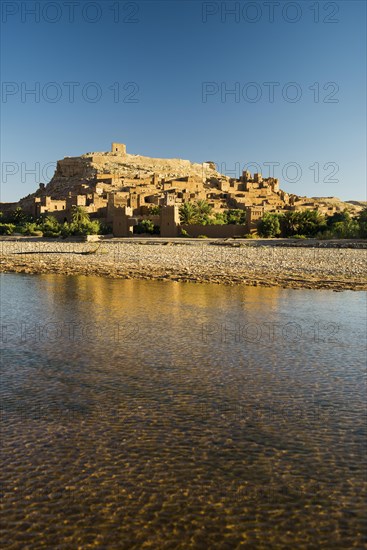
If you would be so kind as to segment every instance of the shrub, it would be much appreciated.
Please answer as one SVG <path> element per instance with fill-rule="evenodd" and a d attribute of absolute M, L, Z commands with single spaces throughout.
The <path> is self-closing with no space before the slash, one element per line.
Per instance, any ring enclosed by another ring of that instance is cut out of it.
<path fill-rule="evenodd" d="M 35 222 L 27 222 L 22 228 L 21 232 L 25 235 L 36 236 L 42 236 L 43 232 L 40 226 Z"/>
<path fill-rule="evenodd" d="M 152 234 L 155 232 L 155 228 L 154 223 L 150 220 L 141 220 L 135 227 L 135 233 L 138 234 L 143 234 L 145 233 Z"/>
<path fill-rule="evenodd" d="M 16 225 L 15 228 L 14 232 L 20 234 L 24 235 L 25 233 L 25 227 L 22 225 Z"/>
<path fill-rule="evenodd" d="M 197 238 L 203 239 L 207 239 L 209 237 L 206 235 L 200 234 L 202 235 L 198 235 Z"/>
<path fill-rule="evenodd" d="M 101 231 L 101 226 L 99 221 L 97 220 L 92 220 L 94 221 L 90 221 L 89 224 L 86 225 L 86 231 L 88 231 L 84 234 L 99 234 Z"/>
<path fill-rule="evenodd" d="M 335 213 L 327 219 L 323 238 L 337 238 L 341 239 L 346 238 L 355 238 L 367 236 L 367 231 L 365 232 L 367 228 L 367 208 L 364 212 L 363 210 L 356 219 L 351 217 L 350 213 L 346 209 L 342 212 L 337 212 Z"/>
<path fill-rule="evenodd" d="M 47 216 L 41 220 L 41 228 L 44 233 L 60 233 L 61 227 L 61 226 L 55 217 L 51 216 Z"/>
<path fill-rule="evenodd" d="M 153 215 L 160 215 L 161 209 L 161 207 L 157 205 L 154 205 L 150 207 L 150 214 Z"/>
<path fill-rule="evenodd" d="M 104 235 L 111 234 L 113 233 L 113 227 L 107 224 L 101 224 L 100 229 L 100 233 Z"/>
<path fill-rule="evenodd" d="M 100 223 L 97 219 L 93 221 L 73 222 L 69 225 L 70 235 L 81 236 L 91 235 L 100 233 Z M 64 235 L 67 231 L 65 228 Z"/>
<path fill-rule="evenodd" d="M 317 239 L 322 240 L 328 240 L 336 238 L 336 237 L 332 230 L 328 229 L 318 233 L 316 236 Z"/>
<path fill-rule="evenodd" d="M 16 227 L 14 224 L 8 223 L 0 223 L 0 235 L 10 235 L 14 233 Z"/>
<path fill-rule="evenodd" d="M 65 222 L 61 227 L 61 236 L 64 238 L 66 238 L 72 235 L 72 230 L 71 225 Z"/>
<path fill-rule="evenodd" d="M 180 229 L 180 236 L 183 237 L 190 237 L 189 233 L 184 229 Z"/>
<path fill-rule="evenodd" d="M 46 230 L 46 231 L 43 232 L 43 236 L 47 238 L 58 238 L 61 234 L 61 232 L 58 232 Z"/>

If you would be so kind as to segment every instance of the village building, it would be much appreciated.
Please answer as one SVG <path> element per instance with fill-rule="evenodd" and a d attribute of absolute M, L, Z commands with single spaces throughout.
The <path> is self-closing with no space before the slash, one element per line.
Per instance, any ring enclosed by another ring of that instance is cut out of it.
<path fill-rule="evenodd" d="M 110 152 L 85 154 L 80 157 L 67 157 L 57 162 L 55 174 L 48 185 L 41 184 L 36 192 L 14 204 L 36 218 L 45 215 L 53 215 L 60 221 L 70 221 L 74 207 L 82 207 L 94 218 L 112 226 L 115 236 L 130 236 L 138 220 L 155 216 L 155 221 L 161 228 L 161 236 L 177 235 L 180 224 L 178 213 L 179 207 L 186 202 L 206 201 L 212 208 L 213 214 L 227 209 L 240 209 L 246 212 L 246 223 L 241 229 L 219 225 L 210 229 L 207 225 L 205 231 L 223 237 L 238 231 L 254 232 L 265 212 L 316 210 L 322 214 L 331 215 L 341 207 L 330 203 L 290 194 L 280 189 L 279 179 L 273 178 L 264 178 L 260 172 L 252 174 L 246 169 L 238 179 L 225 176 L 216 171 L 214 162 L 206 162 L 201 165 L 178 159 L 156 159 L 127 154 L 126 144 L 113 142 Z M 190 234 L 200 231 L 191 226 Z M 161 215 L 157 219 L 157 207 L 161 208 Z"/>

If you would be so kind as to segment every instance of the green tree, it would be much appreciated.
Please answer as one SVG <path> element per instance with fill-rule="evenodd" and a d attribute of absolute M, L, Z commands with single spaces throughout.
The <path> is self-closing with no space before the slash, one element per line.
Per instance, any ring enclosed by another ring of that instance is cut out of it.
<path fill-rule="evenodd" d="M 226 214 L 225 212 L 215 212 L 210 222 L 211 224 L 218 225 L 223 225 L 227 223 L 227 219 Z"/>
<path fill-rule="evenodd" d="M 23 211 L 21 207 L 17 207 L 14 211 L 10 212 L 8 217 L 9 217 L 10 222 L 16 225 L 22 225 L 29 221 L 31 221 L 31 216 L 30 216 Z"/>
<path fill-rule="evenodd" d="M 363 214 L 363 211 L 357 219 L 351 217 L 351 215 L 346 208 L 343 212 L 336 212 L 331 216 L 327 219 L 326 226 L 328 229 L 327 233 L 330 237 L 345 238 L 357 238 L 363 234 L 364 228 L 364 219 L 367 218 L 367 214 Z"/>
<path fill-rule="evenodd" d="M 279 236 L 281 232 L 279 218 L 277 214 L 267 212 L 269 213 L 265 213 L 259 224 L 257 229 L 258 233 L 261 237 L 275 237 Z"/>
<path fill-rule="evenodd" d="M 298 229 L 297 233 L 309 237 L 315 236 L 318 232 L 322 231 L 326 226 L 325 217 L 321 215 L 318 211 L 314 210 L 305 210 L 307 211 L 300 212 L 298 218 Z"/>
<path fill-rule="evenodd" d="M 360 227 L 358 221 L 354 219 L 350 219 L 347 221 L 342 221 L 334 223 L 332 227 L 332 232 L 334 236 L 341 239 L 346 238 L 357 238 L 360 234 Z"/>
<path fill-rule="evenodd" d="M 332 216 L 328 216 L 327 221 L 327 225 L 328 227 L 332 227 L 335 223 L 344 222 L 349 222 L 351 218 L 350 213 L 345 209 L 344 211 L 340 212 L 335 212 Z"/>
<path fill-rule="evenodd" d="M 359 236 L 362 238 L 367 238 L 367 208 L 366 206 L 360 213 L 357 219 L 359 227 Z"/>
<path fill-rule="evenodd" d="M 308 210 L 300 212 L 286 212 L 280 217 L 281 233 L 283 237 L 290 237 L 296 235 L 303 235 L 308 237 L 312 237 L 325 229 L 326 225 L 325 219 L 317 210 Z"/>
<path fill-rule="evenodd" d="M 227 224 L 240 225 L 244 225 L 246 222 L 247 215 L 245 210 L 235 209 L 230 209 L 226 210 L 226 222 Z"/>
<path fill-rule="evenodd" d="M 78 206 L 74 206 L 72 210 L 72 220 L 70 224 L 70 231 L 72 235 L 84 235 L 99 234 L 101 231 L 101 226 L 99 220 L 90 220 L 90 217 L 87 211 L 82 207 Z M 63 234 L 67 234 L 66 228 L 63 228 Z"/>
<path fill-rule="evenodd" d="M 198 221 L 197 223 L 201 224 L 206 225 L 211 222 L 210 221 L 210 215 L 212 210 L 212 206 L 211 206 L 204 200 L 198 200 L 195 205 Z"/>
<path fill-rule="evenodd" d="M 180 219 L 182 224 L 190 225 L 198 223 L 198 214 L 196 206 L 193 203 L 187 202 L 183 204 L 182 204 L 179 210 Z"/>
<path fill-rule="evenodd" d="M 79 206 L 73 206 L 72 209 L 72 223 L 77 225 L 81 225 L 90 222 L 90 217 L 86 210 L 83 207 Z"/>
<path fill-rule="evenodd" d="M 299 213 L 295 212 L 286 211 L 280 218 L 281 229 L 281 233 L 283 237 L 288 237 L 294 235 L 298 233 L 298 229 Z"/>

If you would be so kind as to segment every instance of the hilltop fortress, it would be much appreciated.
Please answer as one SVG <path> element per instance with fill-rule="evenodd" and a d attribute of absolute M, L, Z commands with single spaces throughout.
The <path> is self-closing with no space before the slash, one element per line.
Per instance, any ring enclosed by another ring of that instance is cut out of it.
<path fill-rule="evenodd" d="M 186 202 L 206 201 L 213 207 L 213 214 L 230 208 L 245 210 L 247 223 L 240 228 L 242 233 L 254 231 L 259 220 L 267 212 L 279 212 L 289 210 L 315 209 L 324 214 L 330 215 L 350 204 L 333 202 L 326 199 L 312 199 L 287 193 L 280 189 L 278 178 L 263 178 L 261 174 L 244 171 L 239 179 L 231 178 L 218 172 L 213 162 L 198 164 L 185 160 L 152 158 L 127 153 L 125 144 L 113 142 L 110 152 L 88 153 L 78 157 L 68 157 L 58 161 L 54 176 L 47 185 L 41 184 L 36 192 L 7 207 L 19 207 L 36 218 L 43 214 L 51 214 L 61 221 L 70 221 L 73 206 L 83 206 L 91 216 L 111 225 L 116 236 L 129 236 L 140 219 L 148 218 L 161 227 L 161 236 L 177 236 L 180 223 L 178 212 L 180 205 Z M 208 236 L 233 236 L 234 231 L 238 234 L 239 226 L 207 226 Z M 203 234 L 203 227 L 190 226 L 190 235 Z M 159 216 L 157 212 L 157 206 L 161 207 Z"/>

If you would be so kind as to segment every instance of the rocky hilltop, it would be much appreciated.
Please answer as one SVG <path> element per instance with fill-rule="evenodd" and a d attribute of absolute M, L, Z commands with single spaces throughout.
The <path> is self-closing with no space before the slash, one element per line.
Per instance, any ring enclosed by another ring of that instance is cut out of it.
<path fill-rule="evenodd" d="M 96 181 L 108 179 L 108 191 L 120 191 L 127 180 L 146 181 L 156 176 L 156 182 L 164 180 L 168 181 L 188 177 L 194 178 L 204 182 L 208 179 L 214 178 L 218 180 L 229 180 L 229 178 L 217 172 L 213 163 L 209 162 L 201 164 L 193 163 L 188 160 L 154 158 L 118 152 L 90 152 L 77 157 L 67 157 L 57 162 L 55 174 L 49 183 L 38 190 L 35 195 L 46 194 L 55 199 L 61 199 L 66 197 L 68 193 L 77 193 L 80 189 L 80 185 L 84 184 L 85 191 L 88 185 L 92 191 Z"/>
<path fill-rule="evenodd" d="M 110 152 L 90 152 L 77 157 L 67 157 L 58 161 L 54 176 L 48 184 L 41 184 L 36 192 L 11 205 L 11 209 L 19 205 L 35 217 L 47 213 L 52 213 L 62 220 L 70 218 L 73 206 L 83 206 L 93 216 L 112 222 L 116 208 L 130 207 L 134 216 L 146 216 L 153 212 L 152 207 L 181 205 L 187 202 L 206 201 L 216 213 L 224 209 L 242 209 L 247 211 L 251 223 L 261 218 L 265 212 L 280 212 L 286 210 L 317 210 L 324 215 L 331 215 L 335 212 L 347 209 L 352 213 L 358 213 L 364 206 L 356 201 L 347 203 L 333 197 L 303 197 L 288 193 L 280 188 L 280 184 L 277 178 L 265 178 L 259 173 L 243 172 L 240 178 L 231 178 L 218 172 L 213 162 L 193 163 L 188 160 L 154 158 L 127 153 L 125 144 L 113 143 Z"/>

